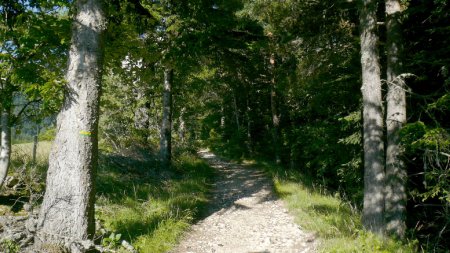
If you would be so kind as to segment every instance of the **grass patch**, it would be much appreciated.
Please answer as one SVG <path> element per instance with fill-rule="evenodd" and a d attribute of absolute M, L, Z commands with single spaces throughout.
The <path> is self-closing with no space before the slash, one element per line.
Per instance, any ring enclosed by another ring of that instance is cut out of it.
<path fill-rule="evenodd" d="M 121 238 L 131 242 L 133 246 L 143 253 L 150 253 L 167 252 L 175 245 L 183 232 L 198 218 L 202 215 L 202 211 L 208 202 L 208 194 L 210 190 L 213 171 L 209 166 L 192 154 L 186 152 L 175 158 L 172 170 L 159 173 L 155 172 L 157 162 L 150 159 L 134 159 L 129 157 L 107 156 L 102 156 L 97 181 L 97 193 L 98 197 L 96 215 L 107 231 L 120 234 Z"/>
<path fill-rule="evenodd" d="M 34 143 L 23 143 L 19 144 L 16 144 L 12 145 L 12 163 L 16 162 L 25 161 L 29 162 L 32 160 L 33 144 Z M 40 164 L 41 165 L 47 165 L 48 163 L 48 158 L 49 156 L 52 143 L 47 141 L 43 141 L 38 143 L 38 145 L 36 155 L 36 163 Z"/>
<path fill-rule="evenodd" d="M 273 178 L 276 192 L 287 204 L 288 208 L 295 217 L 297 223 L 304 229 L 311 232 L 315 232 L 319 238 L 319 252 L 366 252 L 389 253 L 387 252 L 406 253 L 418 252 L 416 241 L 404 243 L 389 239 L 381 239 L 374 235 L 364 231 L 361 222 L 361 215 L 359 211 L 347 202 L 342 201 L 339 197 L 324 193 L 323 189 L 319 187 L 315 187 L 311 180 L 297 172 L 289 171 L 271 164 L 262 162 L 257 165 L 264 168 L 269 175 Z"/>
<path fill-rule="evenodd" d="M 96 182 L 96 221 L 103 228 L 97 231 L 98 242 L 110 247 L 115 248 L 117 252 L 127 252 L 120 248 L 120 241 L 125 240 L 129 242 L 141 253 L 150 253 L 167 252 L 176 245 L 181 235 L 194 221 L 202 216 L 207 204 L 212 181 L 214 177 L 214 170 L 191 152 L 177 151 L 173 163 L 173 167 L 169 170 L 157 170 L 158 162 L 150 156 L 147 150 L 137 150 L 124 155 L 100 153 Z M 45 176 L 48 166 L 48 159 L 51 147 L 51 142 L 40 142 L 38 146 L 36 164 L 31 164 L 33 143 L 16 144 L 12 145 L 12 166 L 9 174 L 24 180 L 31 177 L 33 183 L 38 183 L 39 193 L 43 193 Z M 0 215 L 25 215 L 21 205 L 16 204 L 27 200 L 29 194 L 25 192 L 16 192 L 8 197 L 0 197 Z"/>

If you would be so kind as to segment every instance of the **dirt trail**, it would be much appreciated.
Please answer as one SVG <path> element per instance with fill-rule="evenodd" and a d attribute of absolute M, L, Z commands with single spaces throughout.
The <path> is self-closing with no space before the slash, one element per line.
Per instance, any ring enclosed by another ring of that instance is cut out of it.
<path fill-rule="evenodd" d="M 246 166 L 224 161 L 218 158 L 214 154 L 202 150 L 200 154 L 210 165 L 218 170 L 219 176 L 214 188 L 212 203 L 205 218 L 194 225 L 177 247 L 171 253 L 299 253 L 314 252 L 315 244 L 314 237 L 301 230 L 294 222 L 294 218 L 289 214 L 281 201 L 273 194 L 273 185 L 261 171 Z"/>

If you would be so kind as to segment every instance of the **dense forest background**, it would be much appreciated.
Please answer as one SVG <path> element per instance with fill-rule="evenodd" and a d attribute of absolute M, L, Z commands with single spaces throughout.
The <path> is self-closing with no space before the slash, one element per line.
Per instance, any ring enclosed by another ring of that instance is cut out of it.
<path fill-rule="evenodd" d="M 295 0 L 275 1 L 262 0 L 128 1 L 115 0 L 104 3 L 107 24 L 103 39 L 104 53 L 98 141 L 101 152 L 123 154 L 136 149 L 155 154 L 164 146 L 170 155 L 160 153 L 163 163 L 155 169 L 162 173 L 170 165 L 171 153 L 208 147 L 217 153 L 233 159 L 259 159 L 276 163 L 286 171 L 299 171 L 312 187 L 326 194 L 336 195 L 361 211 L 364 197 L 363 102 L 361 91 L 360 1 Z M 403 152 L 401 156 L 407 170 L 406 238 L 419 240 L 420 248 L 427 252 L 447 252 L 450 245 L 450 203 L 450 6 L 447 0 L 402 0 L 399 20 L 402 34 L 401 73 L 406 100 L 407 120 L 399 134 Z M 39 140 L 51 140 L 56 132 L 56 115 L 64 100 L 64 76 L 70 43 L 70 18 L 75 11 L 71 1 L 24 1 L 4 0 L 0 8 L 2 16 L 0 42 L 1 108 L 12 112 L 9 126 L 13 128 L 13 143 L 32 141 L 39 128 Z M 386 18 L 384 1 L 375 1 L 376 5 L 378 44 L 381 73 L 383 106 L 386 104 L 388 86 L 387 77 Z"/>

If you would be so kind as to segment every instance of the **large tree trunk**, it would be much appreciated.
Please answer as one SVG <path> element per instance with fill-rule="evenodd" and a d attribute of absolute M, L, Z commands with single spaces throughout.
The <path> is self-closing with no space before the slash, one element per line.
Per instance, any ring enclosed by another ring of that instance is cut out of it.
<path fill-rule="evenodd" d="M 382 104 L 382 98 L 380 72 L 379 57 L 377 48 L 378 38 L 376 33 L 377 23 L 376 17 L 377 7 L 377 1 L 373 0 L 362 0 L 360 8 L 361 48 L 362 80 L 363 112 L 363 122 L 364 126 L 363 131 L 364 153 L 364 192 L 363 215 L 362 219 L 364 227 L 368 230 L 380 235 L 384 235 L 384 182 L 385 178 L 384 165 L 383 119 Z"/>
<path fill-rule="evenodd" d="M 0 107 L 1 117 L 1 121 L 0 131 L 1 129 L 0 137 L 1 135 L 0 144 L 0 191 L 6 178 L 8 171 L 10 163 L 11 151 L 11 139 L 10 116 L 10 109 Z"/>
<path fill-rule="evenodd" d="M 67 84 L 64 104 L 58 116 L 57 122 L 57 132 L 50 156 L 45 195 L 40 212 L 38 223 L 38 236 L 44 243 L 59 244 L 67 244 L 79 240 L 92 239 L 95 231 L 94 212 L 94 176 L 96 171 L 98 159 L 98 121 L 101 80 L 102 56 L 102 33 L 105 27 L 105 22 L 100 0 L 79 0 L 74 2 L 76 13 L 72 26 L 72 36 L 67 75 Z"/>
<path fill-rule="evenodd" d="M 273 53 L 270 57 L 270 61 L 272 73 L 271 88 L 270 94 L 271 108 L 273 131 L 273 141 L 275 156 L 275 160 L 277 164 L 281 163 L 280 155 L 279 138 L 279 132 L 280 118 L 278 113 L 277 102 L 276 82 L 275 75 L 275 56 Z"/>
<path fill-rule="evenodd" d="M 161 165 L 164 167 L 170 166 L 171 160 L 171 143 L 172 109 L 172 94 L 173 70 L 171 69 L 165 69 L 164 74 L 163 100 L 163 112 L 161 128 L 160 143 L 160 155 Z"/>
<path fill-rule="evenodd" d="M 387 113 L 386 117 L 387 129 L 386 175 L 386 191 L 385 202 L 386 212 L 387 232 L 401 238 L 404 237 L 406 227 L 405 222 L 406 203 L 405 182 L 407 175 L 405 165 L 402 160 L 402 149 L 399 137 L 399 131 L 406 122 L 406 101 L 404 87 L 404 80 L 400 77 L 401 71 L 401 63 L 400 59 L 402 38 L 401 40 L 401 32 L 399 20 L 401 12 L 400 0 L 386 0 L 385 4 L 386 8 L 386 25 L 387 41 L 386 45 L 387 55 L 387 81 L 388 85 L 387 100 Z"/>

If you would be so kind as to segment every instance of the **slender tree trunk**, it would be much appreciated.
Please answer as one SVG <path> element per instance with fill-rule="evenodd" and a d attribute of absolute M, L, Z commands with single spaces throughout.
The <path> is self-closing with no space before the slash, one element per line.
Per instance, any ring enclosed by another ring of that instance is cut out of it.
<path fill-rule="evenodd" d="M 246 111 L 247 129 L 247 150 L 250 156 L 253 152 L 252 138 L 251 129 L 251 109 L 249 100 L 249 96 L 247 93 L 246 106 Z"/>
<path fill-rule="evenodd" d="M 291 115 L 291 127 L 290 134 L 291 138 L 290 145 L 290 168 L 293 170 L 295 170 L 297 166 L 297 156 L 296 151 L 298 152 L 295 147 L 295 135 L 297 134 L 292 130 L 297 128 L 296 127 Z"/>
<path fill-rule="evenodd" d="M 145 143 L 147 143 L 149 137 L 150 131 L 150 118 L 149 114 L 150 110 L 150 105 L 149 101 L 145 101 L 145 103 L 142 103 L 142 100 L 146 100 L 145 96 L 146 96 L 145 92 L 143 90 L 139 89 L 136 93 L 136 97 L 135 98 L 137 102 L 137 105 L 134 114 L 134 126 L 137 131 L 138 131 L 139 137 Z"/>
<path fill-rule="evenodd" d="M 362 0 L 360 8 L 361 48 L 362 80 L 363 114 L 364 172 L 364 192 L 363 215 L 362 219 L 364 227 L 370 231 L 380 235 L 384 235 L 384 182 L 385 178 L 384 165 L 383 119 L 382 104 L 382 98 L 380 72 L 379 57 L 377 48 L 378 38 L 376 33 L 377 23 L 376 17 L 377 7 L 377 0 Z"/>
<path fill-rule="evenodd" d="M 149 117 L 149 129 L 153 132 L 161 132 L 161 122 L 162 122 L 160 118 L 159 106 L 157 106 L 157 102 L 156 102 L 154 97 L 150 99 L 150 107 L 148 108 L 153 108 Z"/>
<path fill-rule="evenodd" d="M 35 164 L 36 164 L 36 160 L 38 144 L 39 127 L 39 125 L 37 125 L 36 128 L 36 133 L 33 139 L 33 143 L 32 158 L 32 163 Z"/>
<path fill-rule="evenodd" d="M 134 122 L 135 128 L 142 130 L 148 130 L 149 126 L 149 114 L 150 104 L 149 102 L 141 103 L 139 102 L 143 100 L 144 100 L 146 96 L 145 92 L 141 89 L 137 89 L 135 94 L 137 94 L 135 98 L 138 104 L 136 109 L 134 113 Z"/>
<path fill-rule="evenodd" d="M 271 112 L 272 116 L 273 132 L 273 140 L 275 155 L 275 160 L 277 164 L 281 163 L 281 161 L 279 152 L 279 130 L 280 118 L 278 113 L 277 102 L 276 82 L 275 75 L 275 56 L 273 53 L 270 57 L 270 61 L 272 73 L 271 88 L 270 94 L 271 102 Z"/>
<path fill-rule="evenodd" d="M 226 117 L 225 113 L 224 106 L 225 105 L 221 104 L 221 110 L 220 127 L 222 135 L 223 136 L 224 136 L 224 132 L 226 127 Z"/>
<path fill-rule="evenodd" d="M 74 2 L 76 12 L 72 26 L 72 36 L 67 75 L 67 84 L 64 104 L 58 116 L 57 123 L 57 132 L 50 156 L 45 195 L 41 208 L 38 223 L 38 236 L 42 243 L 48 243 L 68 246 L 74 241 L 92 239 L 95 231 L 94 212 L 94 176 L 96 171 L 98 159 L 98 122 L 102 59 L 102 33 L 105 27 L 105 22 L 101 4 L 99 0 L 79 0 Z"/>
<path fill-rule="evenodd" d="M 386 173 L 386 194 L 385 198 L 386 216 L 386 229 L 388 233 L 403 239 L 406 228 L 405 222 L 406 210 L 406 201 L 405 182 L 407 175 L 405 164 L 402 160 L 402 149 L 399 137 L 399 131 L 406 122 L 406 101 L 404 87 L 404 82 L 400 76 L 401 72 L 401 61 L 400 61 L 402 37 L 399 20 L 401 12 L 400 0 L 386 0 L 386 25 L 387 41 L 386 45 L 387 53 L 387 81 L 388 85 L 387 100 L 387 113 L 386 117 L 387 131 Z"/>
<path fill-rule="evenodd" d="M 11 151 L 11 139 L 10 116 L 10 109 L 0 107 L 1 117 L 1 121 L 0 131 L 1 129 L 0 138 L 0 191 L 6 178 L 8 171 L 10 163 Z"/>
<path fill-rule="evenodd" d="M 186 142 L 185 138 L 186 132 L 186 123 L 184 117 L 186 110 L 186 109 L 187 108 L 183 107 L 180 112 L 179 121 L 179 129 L 178 131 L 181 143 L 185 144 L 184 143 Z"/>
<path fill-rule="evenodd" d="M 172 94 L 173 70 L 168 68 L 164 72 L 164 76 L 163 99 L 163 112 L 161 128 L 160 143 L 160 158 L 162 166 L 166 167 L 170 166 L 171 160 L 171 136 L 172 114 Z"/>
<path fill-rule="evenodd" d="M 238 136 L 240 136 L 240 125 L 239 114 L 239 110 L 237 104 L 237 97 L 235 92 L 233 92 L 233 102 L 235 118 L 237 128 Z"/>

